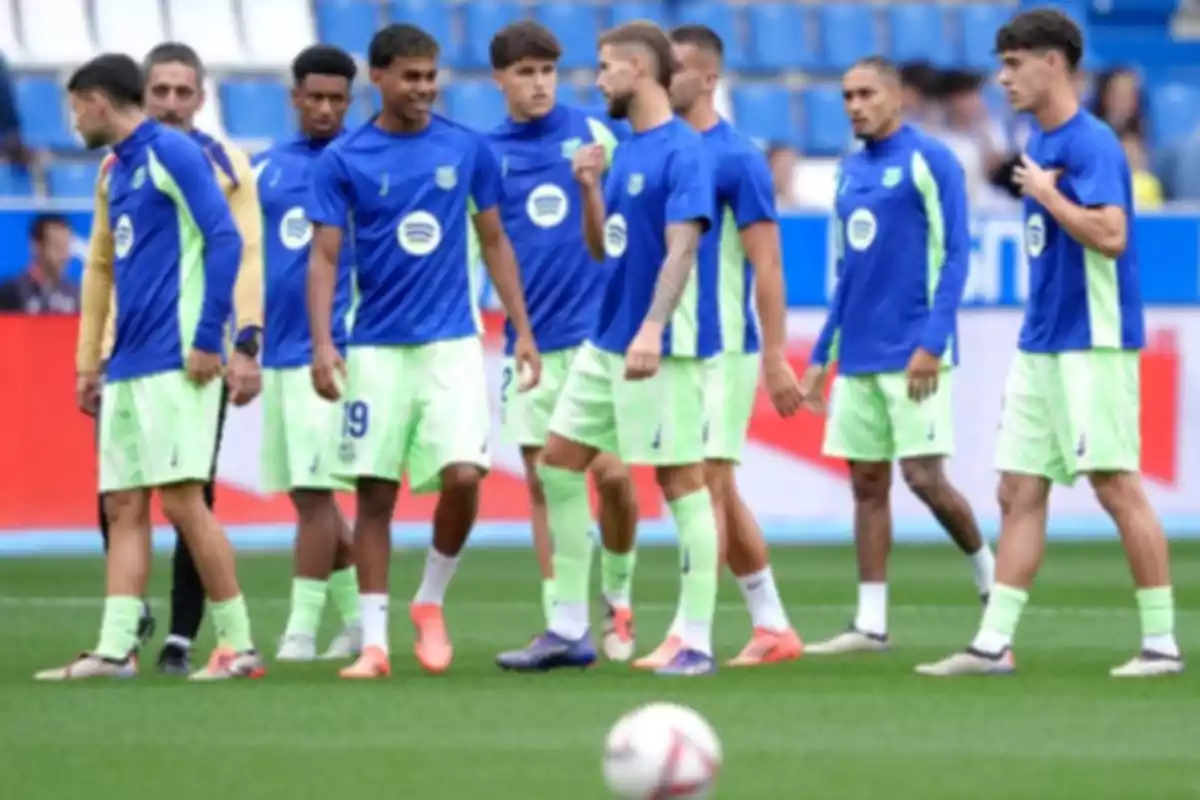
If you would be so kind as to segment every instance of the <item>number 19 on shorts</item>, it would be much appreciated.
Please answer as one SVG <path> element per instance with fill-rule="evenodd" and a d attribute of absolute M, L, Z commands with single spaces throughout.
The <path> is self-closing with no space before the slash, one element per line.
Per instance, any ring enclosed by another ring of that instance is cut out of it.
<path fill-rule="evenodd" d="M 369 407 L 364 401 L 352 401 L 344 404 L 342 435 L 344 439 L 362 439 L 366 434 L 369 427 Z"/>

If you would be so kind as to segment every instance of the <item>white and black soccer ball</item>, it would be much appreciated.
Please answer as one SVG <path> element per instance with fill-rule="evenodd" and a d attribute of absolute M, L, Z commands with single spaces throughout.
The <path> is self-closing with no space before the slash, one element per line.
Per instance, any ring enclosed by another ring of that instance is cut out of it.
<path fill-rule="evenodd" d="M 603 774 L 607 786 L 614 796 L 631 800 L 662 800 L 666 798 L 706 798 L 713 790 L 722 759 L 721 745 L 711 725 L 693 709 L 670 703 L 652 703 L 629 712 L 616 722 L 607 736 L 603 759 Z"/>

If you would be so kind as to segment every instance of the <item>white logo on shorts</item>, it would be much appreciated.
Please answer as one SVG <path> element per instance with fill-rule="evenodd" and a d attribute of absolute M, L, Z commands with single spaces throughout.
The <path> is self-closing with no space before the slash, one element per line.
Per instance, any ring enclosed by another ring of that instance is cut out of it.
<path fill-rule="evenodd" d="M 123 214 L 119 218 L 116 225 L 113 230 L 114 244 L 115 255 L 119 258 L 123 258 L 127 256 L 133 247 L 134 239 L 134 231 L 131 219 L 127 214 Z"/>
<path fill-rule="evenodd" d="M 1037 259 L 1043 252 L 1046 245 L 1046 226 L 1044 216 L 1040 213 L 1034 213 L 1028 217 L 1026 223 L 1025 241 L 1028 257 Z"/>
<path fill-rule="evenodd" d="M 279 237 L 284 246 L 292 251 L 301 249 L 309 244 L 313 235 L 313 228 L 302 207 L 297 206 L 290 209 L 282 216 L 279 226 Z"/>
<path fill-rule="evenodd" d="M 566 193 L 557 185 L 550 183 L 544 183 L 534 188 L 527 198 L 526 211 L 531 221 L 537 226 L 544 229 L 552 228 L 562 223 L 568 214 L 569 202 Z"/>
<path fill-rule="evenodd" d="M 627 224 L 624 216 L 618 213 L 608 217 L 605 225 L 604 238 L 604 248 L 607 256 L 613 258 L 619 258 L 624 254 L 627 244 Z"/>
<path fill-rule="evenodd" d="M 877 221 L 871 211 L 865 208 L 858 208 L 849 217 L 846 224 L 846 241 L 852 249 L 861 252 L 869 248 L 875 239 L 877 232 Z"/>
<path fill-rule="evenodd" d="M 406 252 L 415 256 L 426 256 L 432 253 L 439 246 L 442 236 L 442 230 L 440 224 L 435 216 L 428 212 L 422 211 L 415 211 L 402 218 L 397 228 L 397 237 L 400 247 Z"/>

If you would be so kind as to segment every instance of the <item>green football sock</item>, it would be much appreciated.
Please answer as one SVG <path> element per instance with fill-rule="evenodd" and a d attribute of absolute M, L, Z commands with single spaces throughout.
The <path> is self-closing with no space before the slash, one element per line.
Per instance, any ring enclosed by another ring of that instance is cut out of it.
<path fill-rule="evenodd" d="M 538 466 L 538 472 L 546 499 L 549 527 L 554 548 L 553 562 L 555 577 L 554 593 L 555 603 L 553 615 L 555 632 L 568 638 L 577 638 L 586 633 L 588 620 L 587 613 L 592 552 L 593 546 L 589 534 L 592 522 L 585 474 L 546 466 Z"/>
<path fill-rule="evenodd" d="M 137 644 L 137 632 L 143 604 L 142 598 L 127 596 L 108 596 L 105 601 L 99 640 L 94 654 L 108 659 L 123 660 L 133 651 Z"/>
<path fill-rule="evenodd" d="M 328 592 L 339 615 L 346 626 L 356 626 L 361 624 L 361 608 L 356 568 L 352 566 L 345 569 L 337 571 L 331 574 L 328 584 Z"/>
<path fill-rule="evenodd" d="M 303 578 L 295 578 L 292 585 L 290 613 L 285 631 L 285 636 L 308 636 L 315 637 L 319 628 L 326 598 L 327 585 L 325 581 Z"/>
<path fill-rule="evenodd" d="M 1135 594 L 1139 610 L 1142 632 L 1143 637 L 1169 637 L 1175 634 L 1175 611 L 1172 586 L 1161 587 L 1138 589 Z"/>
<path fill-rule="evenodd" d="M 548 628 L 551 621 L 552 614 L 555 601 L 555 580 L 552 578 L 542 580 L 542 602 L 545 620 Z"/>
<path fill-rule="evenodd" d="M 631 601 L 633 575 L 636 559 L 635 550 L 622 554 L 612 552 L 604 548 L 601 557 L 601 587 L 604 597 L 612 604 L 627 607 Z"/>
<path fill-rule="evenodd" d="M 997 583 L 992 588 L 982 619 L 979 632 L 971 644 L 973 648 L 984 653 L 994 654 L 999 653 L 1011 646 L 1017 626 L 1029 596 L 1027 591 Z"/>
<path fill-rule="evenodd" d="M 670 502 L 669 506 L 679 531 L 681 567 L 681 584 L 680 607 L 683 617 L 683 638 L 689 647 L 710 653 L 712 622 L 715 614 L 718 574 L 718 531 L 709 491 L 701 490 Z"/>
<path fill-rule="evenodd" d="M 215 629 L 218 646 L 230 648 L 236 652 L 243 652 L 254 649 L 252 641 L 249 616 L 244 596 L 239 595 L 229 600 L 211 604 L 211 614 Z"/>

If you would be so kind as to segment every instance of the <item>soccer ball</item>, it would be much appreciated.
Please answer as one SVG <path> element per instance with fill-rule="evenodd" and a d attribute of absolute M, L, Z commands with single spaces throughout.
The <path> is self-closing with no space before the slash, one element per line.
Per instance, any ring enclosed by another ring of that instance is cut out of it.
<path fill-rule="evenodd" d="M 722 757 L 721 746 L 715 732 L 705 719 L 692 709 L 671 703 L 652 703 L 633 710 L 617 721 L 607 736 L 603 760 L 603 771 L 606 784 L 616 797 L 632 800 L 656 800 L 660 798 L 707 798 L 713 788 Z"/>

